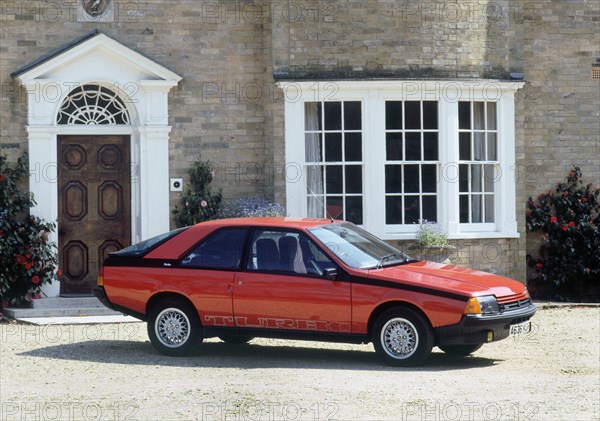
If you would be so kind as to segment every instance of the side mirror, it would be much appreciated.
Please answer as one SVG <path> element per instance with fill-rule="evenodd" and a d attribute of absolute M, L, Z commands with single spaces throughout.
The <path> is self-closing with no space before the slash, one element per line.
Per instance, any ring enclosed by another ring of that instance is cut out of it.
<path fill-rule="evenodd" d="M 336 280 L 338 275 L 337 269 L 335 268 L 327 268 L 323 270 L 323 278 L 329 280 Z"/>

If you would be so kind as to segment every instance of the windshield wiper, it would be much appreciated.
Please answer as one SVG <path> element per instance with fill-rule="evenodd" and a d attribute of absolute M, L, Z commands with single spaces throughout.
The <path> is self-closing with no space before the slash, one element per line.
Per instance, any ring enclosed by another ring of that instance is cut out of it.
<path fill-rule="evenodd" d="M 396 253 L 390 253 L 385 255 L 380 258 L 378 263 L 375 268 L 378 269 L 382 268 L 384 262 L 398 256 L 398 254 Z"/>

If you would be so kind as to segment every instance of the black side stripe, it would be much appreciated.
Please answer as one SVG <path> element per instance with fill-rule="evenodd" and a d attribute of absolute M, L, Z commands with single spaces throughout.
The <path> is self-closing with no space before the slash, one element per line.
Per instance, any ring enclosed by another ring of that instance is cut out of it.
<path fill-rule="evenodd" d="M 442 291 L 436 289 L 424 287 L 402 284 L 396 282 L 360 277 L 352 277 L 351 282 L 358 284 L 368 285 L 409 291 L 447 298 L 465 302 L 467 302 L 469 298 L 468 296 Z"/>

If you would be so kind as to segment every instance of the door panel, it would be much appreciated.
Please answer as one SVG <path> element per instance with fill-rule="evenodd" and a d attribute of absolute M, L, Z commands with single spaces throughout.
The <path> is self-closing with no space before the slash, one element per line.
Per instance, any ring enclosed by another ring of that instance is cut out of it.
<path fill-rule="evenodd" d="M 58 136 L 58 214 L 59 252 L 60 264 L 63 274 L 61 281 L 61 294 L 89 294 L 96 281 L 99 266 L 108 253 L 115 251 L 130 244 L 131 234 L 130 151 L 129 136 Z"/>
<path fill-rule="evenodd" d="M 278 329 L 305 330 L 332 332 L 351 333 L 350 283 L 303 276 L 249 272 L 238 272 L 236 276 L 233 291 L 233 305 L 236 325 L 240 327 L 254 327 Z"/>

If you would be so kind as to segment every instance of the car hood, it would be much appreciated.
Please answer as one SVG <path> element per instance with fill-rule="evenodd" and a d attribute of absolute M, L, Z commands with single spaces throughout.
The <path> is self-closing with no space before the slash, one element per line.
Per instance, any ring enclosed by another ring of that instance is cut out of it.
<path fill-rule="evenodd" d="M 430 288 L 466 296 L 495 295 L 502 303 L 526 298 L 525 286 L 521 283 L 498 275 L 462 267 L 425 261 L 412 263 L 369 271 L 369 278 L 384 280 L 398 283 Z"/>

